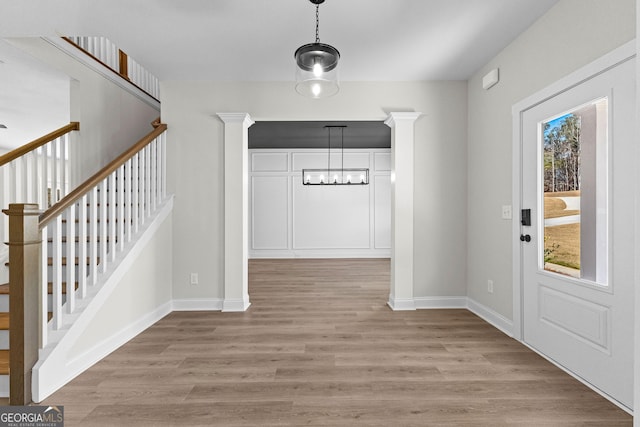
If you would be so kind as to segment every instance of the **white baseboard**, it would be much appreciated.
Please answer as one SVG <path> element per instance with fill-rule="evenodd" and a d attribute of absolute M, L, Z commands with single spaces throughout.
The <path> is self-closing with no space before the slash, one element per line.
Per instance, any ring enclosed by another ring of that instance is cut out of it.
<path fill-rule="evenodd" d="M 223 307 L 223 300 L 218 298 L 214 298 L 210 299 L 173 299 L 172 304 L 173 311 L 222 311 Z"/>
<path fill-rule="evenodd" d="M 243 312 L 247 310 L 251 304 L 247 295 L 247 299 L 226 299 L 223 301 L 222 312 Z"/>
<path fill-rule="evenodd" d="M 316 249 L 294 250 L 263 250 L 249 250 L 249 259 L 295 259 L 300 258 L 305 259 L 324 258 L 338 259 L 351 258 L 390 258 L 391 254 L 390 249 Z"/>
<path fill-rule="evenodd" d="M 475 314 L 495 327 L 507 335 L 513 338 L 513 322 L 500 314 L 470 298 L 467 297 L 467 306 L 468 310 Z"/>
<path fill-rule="evenodd" d="M 446 296 L 441 297 L 420 297 L 414 298 L 414 302 L 416 309 L 454 309 L 467 308 L 467 297 Z"/>
<path fill-rule="evenodd" d="M 387 303 L 390 308 L 395 311 L 407 311 L 416 310 L 415 300 L 413 298 L 405 299 L 395 298 L 390 295 Z"/>

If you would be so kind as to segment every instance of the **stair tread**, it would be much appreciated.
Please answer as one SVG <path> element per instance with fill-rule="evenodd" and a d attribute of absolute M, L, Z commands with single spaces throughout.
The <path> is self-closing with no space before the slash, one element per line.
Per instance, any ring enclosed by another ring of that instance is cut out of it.
<path fill-rule="evenodd" d="M 0 312 L 0 330 L 9 330 L 10 321 L 10 317 L 8 312 Z"/>
<path fill-rule="evenodd" d="M 9 375 L 9 350 L 0 350 L 0 375 Z"/>

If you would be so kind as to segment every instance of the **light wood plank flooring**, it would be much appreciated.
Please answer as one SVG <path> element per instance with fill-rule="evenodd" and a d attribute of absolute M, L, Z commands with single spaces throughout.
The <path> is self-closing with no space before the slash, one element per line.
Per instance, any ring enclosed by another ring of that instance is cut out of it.
<path fill-rule="evenodd" d="M 43 404 L 65 405 L 66 426 L 406 426 L 498 426 L 517 425 L 540 426 L 632 426 L 632 417 L 552 365 L 466 310 L 423 310 L 412 312 L 392 312 L 386 305 L 389 289 L 389 262 L 385 260 L 255 260 L 250 262 L 250 294 L 252 305 L 246 313 L 173 312 L 47 399 Z"/>

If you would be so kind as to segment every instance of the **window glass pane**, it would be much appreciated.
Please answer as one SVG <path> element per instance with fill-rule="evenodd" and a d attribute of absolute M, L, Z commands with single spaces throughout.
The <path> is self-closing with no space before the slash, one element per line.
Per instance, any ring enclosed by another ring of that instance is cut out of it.
<path fill-rule="evenodd" d="M 608 103 L 606 97 L 541 123 L 542 165 L 542 195 L 544 219 L 544 244 L 540 248 L 541 265 L 547 271 L 595 282 L 603 285 L 607 283 L 607 137 Z"/>

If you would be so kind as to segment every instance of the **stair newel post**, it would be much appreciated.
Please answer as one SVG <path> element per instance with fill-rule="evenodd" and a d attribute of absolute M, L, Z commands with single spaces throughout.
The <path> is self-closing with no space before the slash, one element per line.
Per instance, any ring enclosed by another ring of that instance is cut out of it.
<path fill-rule="evenodd" d="M 39 229 L 39 218 L 40 212 L 37 204 L 10 204 L 8 209 L 2 211 L 9 216 L 9 258 L 10 266 L 9 271 L 10 297 L 9 301 L 10 315 L 10 394 L 9 400 L 11 405 L 25 405 L 30 403 L 32 399 L 31 388 L 31 371 L 38 358 L 38 350 L 39 334 L 38 329 L 40 310 L 39 304 L 40 280 L 39 258 L 41 246 L 41 235 Z"/>

